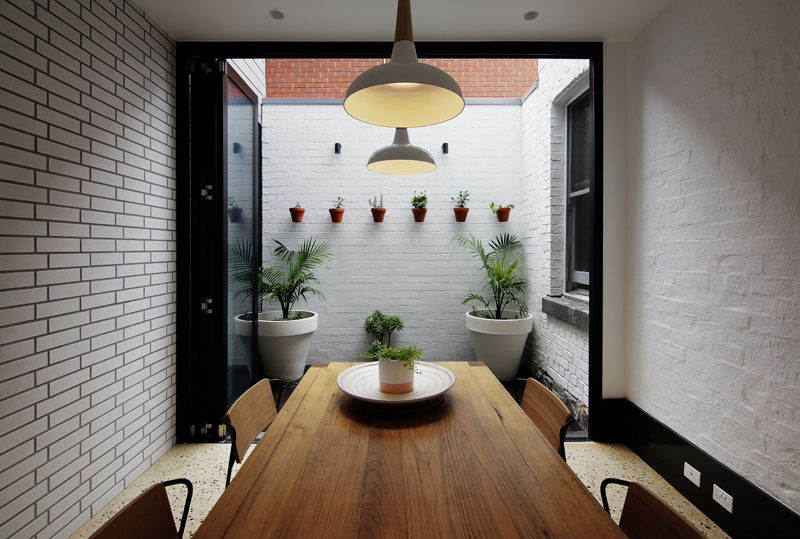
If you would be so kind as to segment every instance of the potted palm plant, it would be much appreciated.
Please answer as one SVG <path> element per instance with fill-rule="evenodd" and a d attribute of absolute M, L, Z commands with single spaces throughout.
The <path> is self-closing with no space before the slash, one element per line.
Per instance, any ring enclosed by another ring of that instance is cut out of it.
<path fill-rule="evenodd" d="M 371 211 L 373 218 L 374 222 L 383 222 L 386 211 L 383 204 L 383 195 L 381 194 L 379 200 L 377 195 L 368 201 L 371 207 Z"/>
<path fill-rule="evenodd" d="M 291 382 L 302 377 L 313 333 L 318 326 L 318 314 L 312 311 L 292 310 L 298 299 L 306 300 L 308 294 L 324 298 L 324 294 L 310 285 L 319 281 L 312 271 L 331 258 L 330 243 L 326 241 L 319 241 L 313 236 L 304 241 L 295 252 L 277 240 L 273 240 L 276 245 L 274 252 L 284 267 L 262 266 L 256 270 L 256 290 L 251 286 L 253 269 L 257 264 L 250 242 L 231 245 L 231 269 L 234 280 L 247 284 L 242 292 L 247 296 L 257 294 L 259 305 L 257 328 L 259 355 L 265 376 Z M 235 327 L 238 334 L 247 338 L 251 336 L 253 313 L 246 313 L 235 317 Z M 265 300 L 278 303 L 281 310 L 263 311 Z"/>
<path fill-rule="evenodd" d="M 330 214 L 332 222 L 337 223 L 341 223 L 342 221 L 344 210 L 344 201 L 343 197 L 339 196 L 333 203 L 334 207 L 329 209 Z"/>
<path fill-rule="evenodd" d="M 469 209 L 466 205 L 469 199 L 469 191 L 465 190 L 463 191 L 459 191 L 456 197 L 451 197 L 451 201 L 453 202 L 454 206 L 453 211 L 454 209 L 455 218 L 457 222 L 463 222 L 466 220 Z"/>
<path fill-rule="evenodd" d="M 427 205 L 428 201 L 426 192 L 424 191 L 418 196 L 414 190 L 414 195 L 412 198 L 412 210 L 415 222 L 424 222 L 425 217 L 427 210 Z"/>
<path fill-rule="evenodd" d="M 479 293 L 470 293 L 462 303 L 472 305 L 472 310 L 466 313 L 466 326 L 472 336 L 477 359 L 484 362 L 500 381 L 512 379 L 517 373 L 527 337 L 533 327 L 533 318 L 528 312 L 524 299 L 528 281 L 515 274 L 519 264 L 518 257 L 523 245 L 516 236 L 508 234 L 497 235 L 490 243 L 488 252 L 480 241 L 473 237 L 456 236 L 456 241 L 470 250 L 480 260 L 485 279 L 486 296 Z"/>
<path fill-rule="evenodd" d="M 290 212 L 291 216 L 293 222 L 298 222 L 296 223 L 302 222 L 303 217 L 305 210 L 298 201 L 295 206 L 290 208 Z"/>
<path fill-rule="evenodd" d="M 513 204 L 508 204 L 505 206 L 499 205 L 495 205 L 493 201 L 490 204 L 490 209 L 497 215 L 498 221 L 503 222 L 507 222 L 510 214 L 510 210 L 516 206 Z"/>
<path fill-rule="evenodd" d="M 415 367 L 415 362 L 425 355 L 416 343 L 401 347 L 392 347 L 385 345 L 378 341 L 374 341 L 367 351 L 367 356 L 378 361 L 379 381 L 379 388 L 382 392 L 395 394 L 406 393 L 413 390 Z"/>

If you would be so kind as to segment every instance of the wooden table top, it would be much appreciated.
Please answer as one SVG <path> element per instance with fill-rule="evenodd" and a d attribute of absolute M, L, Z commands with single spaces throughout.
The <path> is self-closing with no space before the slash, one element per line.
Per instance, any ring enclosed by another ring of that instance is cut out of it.
<path fill-rule="evenodd" d="M 335 385 L 338 374 L 355 363 L 334 363 L 312 366 L 194 536 L 198 538 L 241 537 L 615 537 L 625 537 L 586 488 L 551 447 L 483 363 L 451 362 L 442 363 L 454 372 L 457 380 L 438 407 L 411 414 L 379 413 L 362 408 Z"/>

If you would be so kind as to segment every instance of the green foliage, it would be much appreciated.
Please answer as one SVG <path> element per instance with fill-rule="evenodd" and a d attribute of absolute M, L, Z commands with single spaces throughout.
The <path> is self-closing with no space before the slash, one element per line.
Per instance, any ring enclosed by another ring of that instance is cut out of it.
<path fill-rule="evenodd" d="M 369 203 L 372 208 L 383 208 L 383 194 L 380 195 L 380 199 L 378 202 L 378 197 L 377 195 L 375 196 L 371 199 L 369 199 Z"/>
<path fill-rule="evenodd" d="M 339 196 L 337 199 L 332 202 L 333 206 L 333 208 L 339 209 L 344 207 L 344 201 L 343 197 Z"/>
<path fill-rule="evenodd" d="M 410 370 L 414 370 L 415 366 L 415 361 L 423 358 L 424 352 L 418 347 L 417 342 L 403 347 L 392 347 L 384 345 L 378 341 L 374 341 L 368 349 L 366 357 L 376 360 L 383 359 L 383 360 L 400 361 Z"/>
<path fill-rule="evenodd" d="M 256 290 L 252 285 L 252 272 L 257 264 L 251 242 L 238 240 L 236 244 L 230 246 L 230 268 L 233 279 L 246 285 L 242 293 L 247 297 L 251 297 L 255 293 L 262 311 L 264 299 L 280 303 L 283 320 L 290 320 L 295 313 L 291 313 L 292 308 L 299 299 L 307 300 L 306 293 L 325 298 L 321 292 L 309 285 L 318 281 L 312 270 L 331 258 L 330 243 L 326 241 L 320 242 L 313 236 L 303 242 L 297 251 L 290 250 L 279 241 L 272 239 L 277 246 L 273 251 L 284 265 L 283 269 L 270 266 L 263 266 L 256 269 Z"/>
<path fill-rule="evenodd" d="M 235 200 L 233 196 L 229 196 L 228 199 L 228 208 L 230 209 L 234 209 L 239 208 L 239 207 Z"/>
<path fill-rule="evenodd" d="M 294 207 L 295 208 L 302 208 L 301 203 L 300 205 L 299 200 Z"/>
<path fill-rule="evenodd" d="M 477 310 L 474 304 L 479 303 L 485 307 L 491 318 L 502 319 L 503 310 L 510 304 L 517 307 L 521 316 L 526 316 L 528 311 L 524 299 L 527 282 L 524 278 L 514 275 L 518 265 L 517 257 L 522 248 L 522 244 L 517 237 L 506 233 L 495 237 L 489 244 L 490 251 L 486 251 L 481 241 L 473 237 L 459 236 L 455 238 L 457 243 L 468 248 L 481 263 L 486 275 L 485 288 L 492 294 L 488 300 L 481 295 L 476 293 L 469 294 L 462 303 L 472 305 L 473 311 Z"/>
<path fill-rule="evenodd" d="M 412 198 L 412 208 L 424 209 L 427 207 L 428 201 L 426 191 L 424 191 L 419 195 L 416 194 L 416 191 L 414 191 L 414 195 Z"/>
<path fill-rule="evenodd" d="M 506 207 L 504 208 L 514 208 L 515 206 L 516 205 L 510 203 L 505 206 L 501 205 L 497 206 L 494 202 L 490 202 L 490 209 L 496 214 L 499 209 Z"/>
<path fill-rule="evenodd" d="M 387 347 L 390 343 L 390 340 L 392 332 L 404 329 L 404 322 L 398 316 L 389 316 L 385 315 L 378 310 L 376 310 L 365 319 L 365 331 L 371 334 L 382 344 L 385 339 Z"/>
<path fill-rule="evenodd" d="M 456 197 L 451 197 L 451 200 L 455 207 L 465 208 L 469 198 L 469 193 L 468 189 L 463 191 L 459 191 Z"/>

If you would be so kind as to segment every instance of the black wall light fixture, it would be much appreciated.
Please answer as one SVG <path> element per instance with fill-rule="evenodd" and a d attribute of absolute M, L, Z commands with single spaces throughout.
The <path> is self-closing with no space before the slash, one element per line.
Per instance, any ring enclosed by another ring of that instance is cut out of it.
<path fill-rule="evenodd" d="M 335 154 L 340 154 L 341 152 L 341 144 L 337 142 L 334 146 L 334 150 Z"/>
<path fill-rule="evenodd" d="M 239 153 L 241 150 L 241 144 L 237 142 L 234 142 L 233 145 L 233 153 Z"/>
<path fill-rule="evenodd" d="M 448 154 L 449 152 L 449 144 L 446 142 L 442 144 L 442 150 L 443 154 Z"/>

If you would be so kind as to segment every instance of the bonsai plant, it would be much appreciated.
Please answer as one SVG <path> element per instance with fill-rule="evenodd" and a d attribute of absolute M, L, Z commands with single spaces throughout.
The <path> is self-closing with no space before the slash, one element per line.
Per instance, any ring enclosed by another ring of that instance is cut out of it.
<path fill-rule="evenodd" d="M 469 191 L 465 190 L 463 191 L 459 191 L 456 197 L 451 197 L 451 201 L 453 202 L 454 206 L 454 210 L 455 218 L 457 222 L 465 222 L 469 208 L 465 206 L 469 199 Z"/>
<path fill-rule="evenodd" d="M 344 210 L 344 198 L 340 196 L 335 200 L 333 202 L 334 207 L 329 209 L 332 222 L 337 223 L 343 222 L 342 221 Z"/>
<path fill-rule="evenodd" d="M 374 341 L 367 351 L 367 356 L 378 361 L 379 379 L 379 387 L 381 391 L 395 394 L 412 392 L 415 372 L 415 362 L 425 355 L 416 343 L 401 347 L 392 347 L 382 344 L 378 341 Z"/>
<path fill-rule="evenodd" d="M 365 319 L 365 331 L 375 337 L 379 343 L 384 344 L 385 341 L 386 346 L 390 346 L 391 335 L 394 331 L 398 331 L 404 329 L 404 322 L 397 316 L 389 316 L 385 315 L 378 310 L 376 310 Z"/>
<path fill-rule="evenodd" d="M 425 217 L 427 210 L 427 206 L 428 202 L 427 195 L 425 191 L 418 196 L 414 190 L 414 195 L 412 198 L 412 210 L 414 217 L 415 222 L 424 222 Z"/>
<path fill-rule="evenodd" d="M 379 200 L 377 195 L 370 199 L 369 202 L 374 222 L 383 222 L 386 210 L 383 205 L 383 196 L 381 193 Z"/>
<path fill-rule="evenodd" d="M 302 222 L 303 216 L 305 209 L 301 207 L 300 203 L 298 201 L 295 206 L 290 209 L 291 216 L 293 222 Z"/>
<path fill-rule="evenodd" d="M 293 307 L 299 299 L 306 300 L 308 294 L 324 298 L 323 294 L 311 285 L 318 282 L 313 271 L 331 258 L 330 243 L 326 241 L 319 241 L 313 236 L 304 241 L 295 252 L 277 240 L 273 240 L 276 245 L 274 252 L 283 267 L 263 266 L 256 270 L 256 286 L 254 291 L 252 284 L 253 270 L 257 264 L 250 242 L 240 242 L 230 247 L 231 271 L 234 279 L 246 285 L 242 293 L 247 297 L 257 295 L 260 311 L 257 318 L 259 354 L 264 372 L 267 377 L 290 381 L 296 380 L 302 377 L 312 335 L 318 325 L 318 314 L 311 311 L 294 311 Z M 251 336 L 253 316 L 251 312 L 236 316 L 235 325 L 237 333 L 247 338 Z M 264 311 L 264 300 L 279 303 L 280 310 Z"/>
<path fill-rule="evenodd" d="M 490 209 L 497 215 L 498 221 L 502 222 L 506 222 L 509 218 L 510 210 L 516 206 L 513 204 L 508 204 L 505 206 L 496 206 L 493 201 L 490 204 Z"/>
<path fill-rule="evenodd" d="M 472 305 L 472 310 L 466 313 L 466 325 L 472 336 L 477 359 L 484 362 L 500 380 L 509 380 L 516 375 L 527 338 L 533 324 L 524 299 L 528 281 L 516 274 L 519 264 L 518 257 L 523 245 L 515 235 L 503 234 L 495 237 L 490 243 L 488 252 L 481 241 L 473 237 L 456 236 L 456 241 L 470 250 L 480 261 L 485 280 L 484 286 L 488 294 L 470 293 L 462 303 Z"/>
<path fill-rule="evenodd" d="M 229 195 L 228 200 L 228 215 L 230 222 L 240 222 L 243 210 L 238 205 L 233 197 Z"/>

